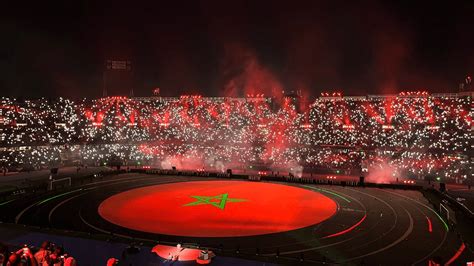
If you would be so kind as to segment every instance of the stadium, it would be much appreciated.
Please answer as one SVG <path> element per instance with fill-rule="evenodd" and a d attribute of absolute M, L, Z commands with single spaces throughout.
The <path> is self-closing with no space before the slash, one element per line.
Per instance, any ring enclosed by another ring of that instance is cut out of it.
<path fill-rule="evenodd" d="M 473 1 L 439 2 L 373 0 L 367 1 L 199 1 L 108 1 L 10 1 L 2 6 L 0 56 L 0 266 L 188 266 L 195 265 L 240 266 L 371 265 L 474 266 L 474 114 L 472 73 L 474 69 Z"/>
<path fill-rule="evenodd" d="M 1 161 L 4 179 L 9 184 L 2 189 L 0 208 L 1 230 L 10 244 L 20 246 L 26 242 L 39 247 L 44 238 L 62 245 L 81 262 L 96 265 L 116 257 L 125 265 L 146 265 L 151 261 L 157 263 L 235 265 L 322 265 L 371 265 L 380 263 L 398 265 L 460 265 L 473 259 L 472 246 L 473 195 L 472 190 L 472 93 L 431 94 L 422 90 L 389 95 L 344 96 L 337 92 L 323 93 L 311 102 L 297 93 L 286 94 L 281 97 L 267 97 L 261 94 L 239 98 L 186 95 L 178 97 L 106 97 L 98 99 L 1 99 Z"/>

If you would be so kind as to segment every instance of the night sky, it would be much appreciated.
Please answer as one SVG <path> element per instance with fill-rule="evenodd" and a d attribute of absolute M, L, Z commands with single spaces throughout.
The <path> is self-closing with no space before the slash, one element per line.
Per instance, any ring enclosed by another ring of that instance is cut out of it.
<path fill-rule="evenodd" d="M 424 89 L 435 92 L 455 92 L 460 81 L 467 75 L 474 73 L 474 1 L 405 1 L 382 2 L 376 1 L 345 3 L 321 3 L 317 1 L 197 1 L 155 1 L 145 4 L 134 1 L 33 1 L 14 4 L 3 3 L 0 19 L 0 80 L 1 96 L 34 97 L 101 97 L 103 71 L 105 59 L 128 59 L 133 63 L 133 85 L 136 96 L 149 96 L 153 87 L 160 87 L 162 95 L 169 96 L 194 93 L 209 96 L 239 96 L 249 93 L 264 93 L 268 95 L 282 90 L 300 89 L 309 96 L 315 96 L 324 91 L 340 90 L 346 95 L 360 95 Z"/>

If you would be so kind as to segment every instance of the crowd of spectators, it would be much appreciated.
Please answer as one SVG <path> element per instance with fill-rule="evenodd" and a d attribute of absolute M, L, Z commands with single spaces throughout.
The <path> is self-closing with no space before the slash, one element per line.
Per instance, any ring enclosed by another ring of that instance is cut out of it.
<path fill-rule="evenodd" d="M 77 263 L 75 259 L 71 256 L 64 252 L 64 247 L 58 246 L 45 240 L 38 249 L 25 245 L 21 248 L 15 251 L 10 252 L 7 246 L 0 244 L 0 266 L 75 266 Z"/>
<path fill-rule="evenodd" d="M 466 179 L 473 169 L 470 163 L 472 144 L 472 98 L 468 96 L 415 94 L 409 95 L 349 97 L 320 97 L 309 103 L 290 97 L 279 99 L 259 97 L 238 98 L 187 96 L 164 98 L 138 98 L 110 97 L 101 99 L 73 101 L 65 98 L 26 100 L 0 98 L 0 162 L 5 168 L 23 166 L 36 167 L 47 167 L 55 163 L 78 160 L 92 164 L 158 165 L 166 169 L 172 166 L 223 170 L 227 168 L 242 167 L 265 164 L 273 168 L 325 168 L 347 170 L 375 167 L 387 164 L 399 172 L 408 172 L 415 176 L 434 175 L 452 179 Z"/>

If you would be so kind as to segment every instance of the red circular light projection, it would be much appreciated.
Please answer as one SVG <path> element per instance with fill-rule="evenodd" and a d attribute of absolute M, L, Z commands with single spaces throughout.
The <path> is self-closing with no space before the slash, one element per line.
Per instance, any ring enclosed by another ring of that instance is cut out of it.
<path fill-rule="evenodd" d="M 336 212 L 337 204 L 329 198 L 319 193 L 291 186 L 268 183 L 263 183 L 240 181 L 194 181 L 150 186 L 131 190 L 117 194 L 103 201 L 99 207 L 99 214 L 109 222 L 131 229 L 152 233 L 179 236 L 202 237 L 224 237 L 247 236 L 275 233 L 298 229 L 319 223 L 329 218 Z"/>

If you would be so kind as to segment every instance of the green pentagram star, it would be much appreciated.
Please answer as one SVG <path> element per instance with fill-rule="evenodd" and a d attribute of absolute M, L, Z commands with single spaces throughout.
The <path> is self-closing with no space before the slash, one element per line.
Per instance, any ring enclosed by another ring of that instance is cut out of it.
<path fill-rule="evenodd" d="M 189 196 L 196 199 L 196 201 L 182 205 L 185 206 L 193 206 L 200 205 L 209 204 L 223 210 L 228 202 L 241 202 L 248 201 L 245 199 L 236 199 L 230 198 L 228 197 L 228 193 L 224 193 L 216 196 Z"/>

